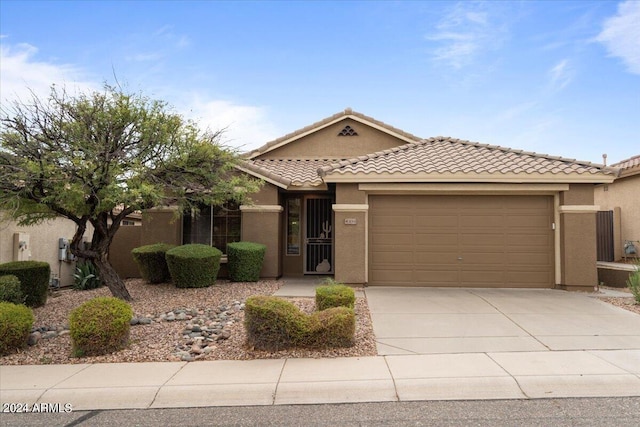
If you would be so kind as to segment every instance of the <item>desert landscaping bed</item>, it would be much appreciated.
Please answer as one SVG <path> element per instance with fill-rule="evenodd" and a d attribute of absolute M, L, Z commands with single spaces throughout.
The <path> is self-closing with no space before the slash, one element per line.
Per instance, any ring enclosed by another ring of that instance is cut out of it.
<path fill-rule="evenodd" d="M 179 289 L 171 284 L 151 285 L 140 279 L 132 279 L 125 282 L 133 300 L 131 304 L 136 319 L 145 323 L 132 326 L 128 348 L 109 355 L 79 358 L 71 356 L 71 341 L 67 328 L 69 312 L 84 302 L 97 296 L 110 296 L 110 290 L 103 288 L 87 291 L 62 290 L 50 296 L 45 306 L 34 309 L 34 327 L 41 328 L 41 337 L 37 344 L 0 358 L 0 364 L 5 365 L 169 361 L 187 360 L 239 360 L 296 357 L 348 357 L 376 355 L 376 346 L 367 304 L 364 298 L 356 298 L 356 327 L 355 346 L 346 348 L 316 349 L 290 349 L 273 352 L 258 351 L 247 347 L 243 323 L 244 317 L 244 301 L 251 295 L 271 295 L 282 285 L 282 281 L 263 281 L 252 283 L 235 283 L 220 281 L 215 285 L 207 288 Z M 186 328 L 199 321 L 198 328 L 211 321 L 221 323 L 222 331 L 214 337 L 204 349 L 195 344 L 204 340 L 190 337 Z M 315 308 L 314 298 L 293 298 L 293 302 L 305 312 L 312 312 Z"/>

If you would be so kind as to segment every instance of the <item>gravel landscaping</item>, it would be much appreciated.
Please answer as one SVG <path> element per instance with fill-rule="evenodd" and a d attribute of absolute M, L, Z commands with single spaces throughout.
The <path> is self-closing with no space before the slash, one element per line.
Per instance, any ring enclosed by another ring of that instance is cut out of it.
<path fill-rule="evenodd" d="M 131 279 L 126 282 L 133 299 L 131 303 L 134 313 L 131 326 L 130 343 L 127 349 L 109 355 L 79 358 L 71 356 L 71 341 L 68 329 L 68 317 L 71 310 L 88 300 L 97 296 L 111 296 L 110 291 L 106 288 L 85 291 L 63 290 L 50 295 L 45 306 L 34 309 L 34 331 L 30 337 L 31 345 L 22 350 L 0 358 L 0 365 L 129 362 L 219 360 L 239 360 L 277 358 L 307 358 L 372 356 L 377 354 L 375 340 L 366 299 L 356 298 L 356 329 L 355 346 L 346 348 L 320 349 L 291 349 L 274 352 L 260 351 L 247 347 L 244 326 L 244 301 L 251 295 L 271 295 L 282 285 L 282 281 L 262 281 L 254 283 L 235 283 L 221 281 L 209 288 L 180 289 L 171 284 L 150 285 L 140 279 Z M 628 293 L 628 297 L 598 297 L 603 301 L 640 315 L 640 305 L 636 304 L 630 292 L 624 288 L 614 289 Z M 289 298 L 302 310 L 309 313 L 315 310 L 314 298 Z"/>
<path fill-rule="evenodd" d="M 252 283 L 233 283 L 219 280 L 216 285 L 206 288 L 180 289 L 171 284 L 150 285 L 139 278 L 126 281 L 128 289 L 133 298 L 131 305 L 134 311 L 129 348 L 109 355 L 79 358 L 71 356 L 71 341 L 68 329 L 68 317 L 71 310 L 88 300 L 97 296 L 111 296 L 110 291 L 106 288 L 84 291 L 63 290 L 49 296 L 45 306 L 34 309 L 34 332 L 30 338 L 35 344 L 17 352 L 0 358 L 1 365 L 128 362 L 214 360 L 237 360 L 300 357 L 310 358 L 364 356 L 376 355 L 376 347 L 366 299 L 356 298 L 356 329 L 355 346 L 346 348 L 320 349 L 292 349 L 275 352 L 258 351 L 247 347 L 243 322 L 244 318 L 244 301 L 251 295 L 271 295 L 282 285 L 282 281 L 263 281 Z M 306 312 L 312 312 L 315 308 L 314 298 L 289 299 Z"/>

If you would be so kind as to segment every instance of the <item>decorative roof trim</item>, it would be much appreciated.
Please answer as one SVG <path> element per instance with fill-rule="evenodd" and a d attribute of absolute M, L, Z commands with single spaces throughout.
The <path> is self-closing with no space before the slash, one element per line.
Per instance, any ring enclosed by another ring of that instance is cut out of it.
<path fill-rule="evenodd" d="M 632 176 L 640 174 L 640 155 L 636 155 L 611 165 L 612 168 L 619 168 L 619 173 L 618 177 L 621 178 Z"/>
<path fill-rule="evenodd" d="M 485 195 L 503 194 L 552 195 L 562 191 L 569 191 L 569 184 L 536 184 L 492 183 L 397 183 L 393 184 L 385 183 L 379 184 L 359 184 L 357 189 L 367 192 L 367 194 L 462 194 Z"/>
<path fill-rule="evenodd" d="M 484 183 L 589 183 L 597 184 L 602 183 L 612 183 L 616 177 L 611 175 L 593 174 L 555 174 L 551 173 L 539 174 L 519 174 L 513 173 L 483 174 L 471 173 L 423 173 L 419 174 L 409 173 L 368 173 L 340 174 L 325 176 L 324 180 L 329 183 L 390 183 L 394 182 L 417 183 L 450 183 L 471 183 L 475 182 Z"/>
<path fill-rule="evenodd" d="M 335 114 L 322 120 L 269 142 L 262 146 L 246 154 L 246 159 L 253 159 L 288 144 L 332 125 L 346 119 L 351 119 L 402 140 L 408 143 L 420 141 L 422 139 L 371 117 L 347 108 L 343 111 Z"/>

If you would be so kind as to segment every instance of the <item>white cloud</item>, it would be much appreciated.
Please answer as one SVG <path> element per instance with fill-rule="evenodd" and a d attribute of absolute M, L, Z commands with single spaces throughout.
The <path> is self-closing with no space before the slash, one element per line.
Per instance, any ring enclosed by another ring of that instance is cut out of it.
<path fill-rule="evenodd" d="M 14 45 L 4 43 L 0 44 L 0 90 L 2 94 L 2 102 L 20 99 L 26 101 L 30 98 L 32 93 L 41 98 L 46 98 L 50 93 L 51 84 L 63 86 L 70 92 L 92 90 L 100 86 L 86 79 L 85 73 L 79 68 L 66 64 L 57 64 L 36 59 L 38 52 L 38 48 L 25 43 Z M 7 39 L 3 37 L 3 41 Z"/>
<path fill-rule="evenodd" d="M 225 144 L 235 147 L 243 151 L 250 151 L 279 136 L 279 133 L 267 117 L 267 112 L 265 108 L 247 105 L 241 105 L 222 100 L 205 101 L 195 96 L 189 102 L 191 111 L 185 115 L 198 123 L 202 129 L 209 129 L 213 131 L 226 129 L 223 138 Z"/>
<path fill-rule="evenodd" d="M 549 70 L 550 81 L 552 89 L 557 91 L 562 89 L 572 82 L 574 75 L 574 71 L 570 64 L 568 59 L 563 59 L 555 65 Z"/>
<path fill-rule="evenodd" d="M 640 74 L 640 1 L 629 0 L 619 4 L 616 15 L 605 20 L 602 31 L 595 39 L 604 44 L 608 51 L 610 56 L 620 57 L 631 73 Z"/>
<path fill-rule="evenodd" d="M 433 50 L 433 56 L 436 61 L 443 63 L 456 70 L 472 64 L 478 56 L 488 51 L 498 49 L 502 44 L 506 31 L 504 25 L 498 25 L 486 9 L 487 5 L 483 3 L 473 2 L 456 3 L 453 8 L 436 26 L 437 31 L 426 36 L 427 40 L 437 42 L 439 46 Z"/>

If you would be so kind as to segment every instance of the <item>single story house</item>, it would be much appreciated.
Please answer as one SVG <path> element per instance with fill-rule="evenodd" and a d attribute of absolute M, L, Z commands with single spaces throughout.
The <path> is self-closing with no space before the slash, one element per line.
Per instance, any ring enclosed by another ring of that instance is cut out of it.
<path fill-rule="evenodd" d="M 594 203 L 594 185 L 613 183 L 617 170 L 586 162 L 443 137 L 423 139 L 355 111 L 348 109 L 270 142 L 247 154 L 239 170 L 265 181 L 250 205 L 206 209 L 198 216 L 185 215 L 183 222 L 149 221 L 149 227 L 175 227 L 179 229 L 149 231 L 149 235 L 181 235 L 181 243 L 208 243 L 224 249 L 225 243 L 239 239 L 263 243 L 268 247 L 262 277 L 333 275 L 337 281 L 353 284 L 414 286 L 497 287 L 592 289 L 597 285 L 595 224 L 597 207 Z"/>

